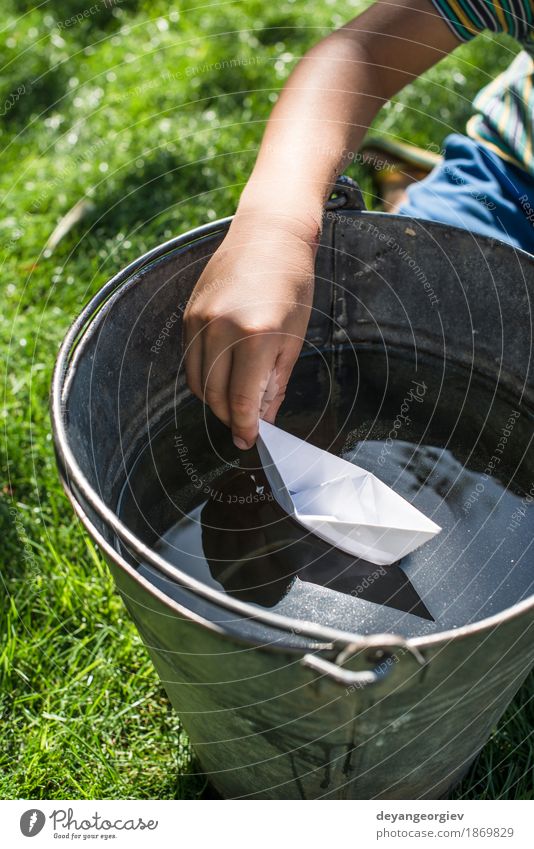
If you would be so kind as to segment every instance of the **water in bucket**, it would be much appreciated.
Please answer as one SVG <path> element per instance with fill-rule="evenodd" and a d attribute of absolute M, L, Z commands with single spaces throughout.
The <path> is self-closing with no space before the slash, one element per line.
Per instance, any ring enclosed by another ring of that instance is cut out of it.
<path fill-rule="evenodd" d="M 528 553 L 531 538 L 527 516 L 534 473 L 528 451 L 533 426 L 525 413 L 490 383 L 466 369 L 429 357 L 409 359 L 379 350 L 346 348 L 333 353 L 311 352 L 298 361 L 277 425 L 372 472 L 442 527 L 441 534 L 392 566 L 377 566 L 341 552 L 311 534 L 286 515 L 273 498 L 255 449 L 245 453 L 235 450 L 228 431 L 196 399 L 176 408 L 174 416 L 150 436 L 131 468 L 120 501 L 120 517 L 142 539 L 177 568 L 230 595 L 271 611 L 361 635 L 386 631 L 413 637 L 458 627 L 494 615 L 532 593 L 533 569 Z"/>

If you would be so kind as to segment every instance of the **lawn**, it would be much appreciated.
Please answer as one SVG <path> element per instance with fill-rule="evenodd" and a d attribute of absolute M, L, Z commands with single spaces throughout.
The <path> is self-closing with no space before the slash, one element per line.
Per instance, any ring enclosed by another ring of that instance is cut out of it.
<path fill-rule="evenodd" d="M 232 213 L 253 164 L 265 120 L 293 64 L 315 41 L 367 5 L 356 0 L 329 0 L 313 4 L 300 0 L 221 2 L 212 5 L 158 0 L 48 0 L 35 9 L 30 0 L 4 0 L 0 40 L 1 182 L 3 216 L 0 225 L 3 278 L 0 315 L 0 342 L 5 363 L 2 436 L 0 660 L 0 712 L 2 723 L 0 798 L 191 798 L 209 794 L 177 716 L 171 710 L 153 668 L 115 590 L 105 565 L 72 513 L 57 479 L 46 403 L 56 349 L 75 314 L 114 272 L 149 248 L 189 228 Z M 499 38 L 466 45 L 382 110 L 375 129 L 402 139 L 438 147 L 447 132 L 463 129 L 473 95 L 517 50 L 511 40 Z M 534 720 L 531 683 L 523 687 L 455 796 L 463 798 L 532 798 L 533 748 L 527 739 Z M 50 252 L 43 249 L 58 220 L 83 198 L 87 215 Z M 348 172 L 360 179 L 372 204 L 370 177 L 355 164 Z"/>

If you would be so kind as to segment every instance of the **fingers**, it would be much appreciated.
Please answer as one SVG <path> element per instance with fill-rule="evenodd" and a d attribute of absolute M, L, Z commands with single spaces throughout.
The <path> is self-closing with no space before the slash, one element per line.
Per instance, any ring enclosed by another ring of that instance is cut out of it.
<path fill-rule="evenodd" d="M 185 313 L 183 326 L 184 338 L 183 357 L 185 361 L 186 380 L 191 391 L 202 400 L 202 341 L 201 336 L 202 322 L 193 315 Z"/>
<path fill-rule="evenodd" d="M 246 450 L 254 444 L 258 431 L 258 421 L 260 417 L 273 424 L 283 401 L 291 372 L 298 357 L 302 342 L 302 338 L 266 331 L 253 330 L 244 336 L 244 330 L 222 318 L 203 323 L 192 316 L 188 319 L 186 334 L 186 371 L 188 384 L 193 392 L 207 405 L 217 417 L 231 428 L 235 445 L 241 450 Z"/>
<path fill-rule="evenodd" d="M 239 449 L 244 450 L 254 445 L 258 432 L 258 422 L 263 395 L 278 356 L 277 340 L 275 335 L 270 333 L 251 333 L 234 345 L 229 390 L 230 421 L 234 443 Z"/>
<path fill-rule="evenodd" d="M 232 363 L 232 345 L 230 340 L 222 331 L 220 324 L 216 322 L 206 326 L 202 334 L 202 355 L 201 374 L 202 398 L 216 416 L 227 425 L 230 426 L 230 409 L 228 399 L 228 388 Z"/>
<path fill-rule="evenodd" d="M 278 334 L 254 330 L 245 335 L 246 331 L 226 317 L 222 317 L 204 322 L 190 313 L 185 324 L 185 340 L 186 378 L 191 391 L 207 404 L 215 415 L 231 428 L 234 442 L 240 450 L 246 450 L 253 445 L 257 436 L 259 417 L 278 395 L 279 386 L 275 377 L 274 366 L 279 354 Z"/>

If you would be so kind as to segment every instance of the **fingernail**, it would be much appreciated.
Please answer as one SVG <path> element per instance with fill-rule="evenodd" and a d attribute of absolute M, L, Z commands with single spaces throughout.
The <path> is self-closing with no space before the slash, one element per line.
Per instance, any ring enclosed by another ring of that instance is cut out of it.
<path fill-rule="evenodd" d="M 242 439 L 238 437 L 233 437 L 233 441 L 236 447 L 241 450 L 248 450 L 248 446 L 246 442 Z"/>

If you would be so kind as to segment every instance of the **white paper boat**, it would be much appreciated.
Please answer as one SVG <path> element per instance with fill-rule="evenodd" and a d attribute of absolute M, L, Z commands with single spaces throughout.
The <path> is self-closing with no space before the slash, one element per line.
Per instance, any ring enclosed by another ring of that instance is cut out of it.
<path fill-rule="evenodd" d="M 268 480 L 275 498 L 283 509 L 305 527 L 329 543 L 355 556 L 379 565 L 391 565 L 436 535 L 442 529 L 371 473 L 353 464 L 314 446 L 260 419 L 257 447 Z"/>

